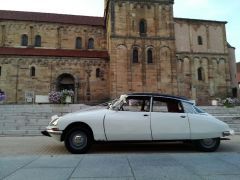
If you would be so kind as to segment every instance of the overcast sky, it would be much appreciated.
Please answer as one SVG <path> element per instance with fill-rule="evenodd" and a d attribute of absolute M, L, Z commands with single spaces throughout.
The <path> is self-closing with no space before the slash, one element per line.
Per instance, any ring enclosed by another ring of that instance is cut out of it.
<path fill-rule="evenodd" d="M 226 21 L 229 23 L 226 25 L 227 35 L 227 39 L 230 44 L 236 48 L 236 60 L 240 62 L 240 0 L 175 0 L 174 9 L 174 16 L 177 17 L 213 20 Z M 84 15 L 93 16 L 103 16 L 104 6 L 104 0 L 0 0 L 0 9 L 3 10 L 33 11 L 36 12 L 44 12 L 66 14 Z"/>

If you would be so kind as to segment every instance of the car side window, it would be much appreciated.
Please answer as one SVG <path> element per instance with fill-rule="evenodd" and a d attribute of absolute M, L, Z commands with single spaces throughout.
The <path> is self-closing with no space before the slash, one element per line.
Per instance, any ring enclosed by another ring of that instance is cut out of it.
<path fill-rule="evenodd" d="M 149 112 L 150 110 L 150 97 L 129 97 L 126 99 L 126 103 L 124 103 L 121 109 L 121 110 L 125 111 L 140 112 Z"/>
<path fill-rule="evenodd" d="M 180 101 L 174 99 L 158 97 L 154 97 L 153 99 L 153 103 L 152 110 L 154 112 L 163 112 L 167 113 L 165 112 L 180 113 L 184 113 L 183 107 Z"/>

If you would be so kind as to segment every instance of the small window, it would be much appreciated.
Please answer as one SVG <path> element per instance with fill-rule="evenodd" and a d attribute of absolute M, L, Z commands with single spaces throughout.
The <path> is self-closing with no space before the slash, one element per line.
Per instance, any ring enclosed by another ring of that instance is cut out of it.
<path fill-rule="evenodd" d="M 28 36 L 25 34 L 24 33 L 21 37 L 21 46 L 28 46 Z"/>
<path fill-rule="evenodd" d="M 204 79 L 204 71 L 202 67 L 198 68 L 197 72 L 198 76 L 198 80 L 201 81 L 205 80 Z"/>
<path fill-rule="evenodd" d="M 200 36 L 198 36 L 198 45 L 202 45 L 203 43 L 202 37 Z"/>
<path fill-rule="evenodd" d="M 0 65 L 0 77 L 2 73 L 2 67 Z"/>
<path fill-rule="evenodd" d="M 82 38 L 81 37 L 77 37 L 76 40 L 76 46 L 75 44 L 76 49 L 82 49 Z"/>
<path fill-rule="evenodd" d="M 140 19 L 139 26 L 139 31 L 141 36 L 142 36 L 146 35 L 147 31 L 147 25 L 146 20 L 142 19 L 141 21 Z"/>
<path fill-rule="evenodd" d="M 164 113 L 168 112 L 177 113 L 182 113 L 184 112 L 183 107 L 180 101 L 178 100 L 165 98 L 159 97 L 154 97 L 153 101 L 153 105 L 152 110 L 154 112 L 166 112 Z"/>
<path fill-rule="evenodd" d="M 36 71 L 35 67 L 31 67 L 30 71 L 30 75 L 31 77 L 35 77 L 36 73 Z"/>
<path fill-rule="evenodd" d="M 133 63 L 138 63 L 138 50 L 137 49 L 133 49 L 132 60 Z"/>
<path fill-rule="evenodd" d="M 100 73 L 100 68 L 97 68 L 96 71 L 96 78 L 98 78 L 102 75 L 100 75 L 101 71 Z"/>
<path fill-rule="evenodd" d="M 41 47 L 41 36 L 40 35 L 36 35 L 35 38 L 35 47 Z"/>
<path fill-rule="evenodd" d="M 148 64 L 154 63 L 153 62 L 152 49 L 148 49 L 147 54 L 147 60 Z"/>
<path fill-rule="evenodd" d="M 94 49 L 94 39 L 92 38 L 91 37 L 88 41 L 88 49 Z"/>

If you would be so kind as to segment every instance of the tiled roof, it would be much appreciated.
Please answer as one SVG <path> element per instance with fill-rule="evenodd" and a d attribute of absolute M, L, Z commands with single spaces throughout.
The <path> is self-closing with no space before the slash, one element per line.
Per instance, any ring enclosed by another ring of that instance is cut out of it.
<path fill-rule="evenodd" d="M 2 47 L 4 48 L 0 48 L 0 56 L 3 55 L 7 55 L 26 56 L 42 56 L 65 57 L 73 57 L 92 58 L 99 58 L 108 59 L 109 57 L 108 52 L 106 51 L 88 50 L 76 50 L 50 49 L 44 49 L 26 48 L 10 48 Z"/>
<path fill-rule="evenodd" d="M 104 26 L 104 18 L 102 17 L 81 16 L 79 15 L 70 15 L 58 14 L 46 13 L 30 12 L 12 11 L 0 10 L 0 20 L 7 20 L 26 21 L 42 22 L 59 23 L 70 24 L 83 25 L 100 26 Z"/>
<path fill-rule="evenodd" d="M 174 18 L 174 21 L 185 21 L 195 23 L 214 23 L 227 24 L 227 21 L 221 21 L 211 20 L 197 19 L 183 18 Z"/>

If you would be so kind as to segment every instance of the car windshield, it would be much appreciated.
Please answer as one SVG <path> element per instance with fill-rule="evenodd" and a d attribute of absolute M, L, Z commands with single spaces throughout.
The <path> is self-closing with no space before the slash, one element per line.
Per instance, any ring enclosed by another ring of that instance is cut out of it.
<path fill-rule="evenodd" d="M 199 108 L 200 107 L 193 106 L 196 112 L 199 113 L 206 113 L 206 112 Z"/>

